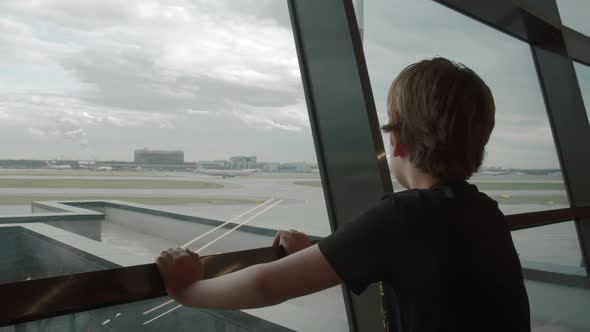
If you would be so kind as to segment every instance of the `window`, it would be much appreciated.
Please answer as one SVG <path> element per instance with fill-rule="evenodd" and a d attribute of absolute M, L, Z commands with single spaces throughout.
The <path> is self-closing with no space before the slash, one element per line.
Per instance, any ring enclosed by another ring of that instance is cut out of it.
<path fill-rule="evenodd" d="M 590 67 L 574 62 L 574 66 L 576 73 L 578 81 L 584 102 L 585 107 L 588 118 L 590 119 Z"/>
<path fill-rule="evenodd" d="M 479 74 L 493 92 L 496 106 L 496 125 L 486 149 L 487 153 L 483 166 L 470 180 L 491 197 L 499 202 L 501 210 L 506 214 L 518 213 L 568 207 L 567 199 L 551 131 L 528 45 L 438 4 L 431 2 L 378 1 L 366 3 L 364 11 L 364 48 L 375 101 L 381 123 L 387 123 L 386 98 L 389 86 L 397 74 L 406 66 L 422 59 L 443 56 L 466 65 Z M 389 139 L 384 139 L 385 147 L 389 146 Z M 398 190 L 403 189 L 395 182 L 394 187 Z"/>
<path fill-rule="evenodd" d="M 329 235 L 330 231 L 286 2 L 266 1 L 131 1 L 53 2 L 19 1 L 1 3 L 0 34 L 0 68 L 0 141 L 13 143 L 1 146 L 0 159 L 0 220 L 19 224 L 19 219 L 7 219 L 8 215 L 33 213 L 38 222 L 20 226 L 77 252 L 78 259 L 107 262 L 92 269 L 148 263 L 164 248 L 186 245 L 204 255 L 271 245 L 276 229 L 296 229 L 317 237 Z M 293 330 L 308 330 L 321 325 L 324 330 L 340 331 L 349 327 L 340 288 L 334 288 L 311 296 L 297 299 L 275 307 L 246 311 L 253 316 Z M 88 271 L 83 263 L 65 270 L 58 254 L 55 258 L 39 257 L 39 265 L 60 274 Z M 46 219 L 46 213 L 77 212 L 80 220 Z M 153 313 L 157 315 L 171 308 L 172 304 Z"/>
<path fill-rule="evenodd" d="M 570 221 L 544 226 L 515 231 L 512 232 L 512 237 L 523 267 L 533 268 L 565 273 L 580 273 L 584 272 L 582 259 L 579 241 L 575 225 L 573 221 Z"/>
<path fill-rule="evenodd" d="M 569 207 L 568 201 L 544 104 L 528 45 L 436 3 L 423 1 L 409 3 L 401 1 L 381 1 L 367 3 L 365 8 L 364 47 L 369 73 L 381 124 L 387 123 L 386 96 L 392 80 L 405 66 L 425 58 L 443 56 L 466 65 L 474 70 L 489 86 L 494 96 L 496 107 L 496 125 L 486 149 L 487 154 L 482 167 L 469 181 L 497 201 L 504 215 Z M 523 230 L 512 234 L 521 259 L 564 264 L 559 258 L 581 256 L 573 222 L 558 224 L 536 230 Z M 580 267 L 581 261 L 574 258 L 565 263 Z M 552 241 L 557 241 L 548 251 L 543 250 Z M 401 187 L 394 179 L 394 188 L 402 191 Z M 389 146 L 389 139 L 384 138 L 385 147 Z M 497 50 L 502 50 L 500 57 Z"/>
<path fill-rule="evenodd" d="M 569 207 L 559 163 L 539 84 L 528 44 L 508 36 L 479 22 L 431 1 L 369 1 L 361 11 L 357 3 L 357 15 L 362 15 L 364 51 L 381 124 L 387 123 L 386 98 L 389 86 L 394 78 L 405 66 L 423 59 L 441 56 L 463 63 L 478 73 L 491 89 L 496 102 L 496 126 L 486 149 L 487 153 L 482 169 L 469 180 L 498 202 L 504 215 Z M 590 297 L 576 282 L 583 282 L 585 276 L 578 236 L 574 222 L 572 221 L 512 232 L 512 237 L 525 272 L 526 286 L 529 294 L 533 329 L 540 331 L 566 328 L 576 331 L 586 330 L 590 324 L 582 312 Z M 575 65 L 586 103 L 590 98 L 584 77 L 587 67 Z M 574 283 L 558 282 L 548 277 L 557 275 Z M 400 185 L 394 182 L 395 190 L 403 190 Z M 385 147 L 389 146 L 389 140 L 384 136 Z M 585 12 L 577 7 L 578 16 Z M 566 26 L 572 21 L 564 20 Z M 538 276 L 539 270 L 544 278 Z M 583 30 L 579 26 L 571 27 Z"/>
<path fill-rule="evenodd" d="M 575 30 L 586 35 L 590 35 L 590 24 L 587 19 L 585 14 L 590 10 L 590 5 L 587 1 L 581 0 L 557 0 L 558 9 L 561 19 L 562 24 Z"/>

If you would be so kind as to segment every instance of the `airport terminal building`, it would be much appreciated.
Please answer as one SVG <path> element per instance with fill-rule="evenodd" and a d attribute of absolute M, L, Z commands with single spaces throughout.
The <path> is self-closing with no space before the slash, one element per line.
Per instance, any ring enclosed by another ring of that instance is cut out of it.
<path fill-rule="evenodd" d="M 134 163 L 141 165 L 184 165 L 184 151 L 180 150 L 152 150 L 145 148 L 144 149 L 136 150 L 134 152 Z"/>
<path fill-rule="evenodd" d="M 515 1 L 511 0 L 318 0 L 191 2 L 184 3 L 130 1 L 114 5 L 94 0 L 82 3 L 65 1 L 29 4 L 0 3 L 0 49 L 0 63 L 11 68 L 10 74 L 0 78 L 0 140 L 5 132 L 19 142 L 0 148 L 0 159 L 47 160 L 63 154 L 84 159 L 99 152 L 118 160 L 140 146 L 175 146 L 183 150 L 134 150 L 134 165 L 155 165 L 151 167 L 110 169 L 106 172 L 58 168 L 19 169 L 3 163 L 0 179 L 0 332 L 83 331 L 125 332 L 144 331 L 305 331 L 404 332 L 396 294 L 385 283 L 373 283 L 359 296 L 343 285 L 264 308 L 243 310 L 208 310 L 183 307 L 168 297 L 153 258 L 169 247 L 190 248 L 204 257 L 205 278 L 213 278 L 284 258 L 284 253 L 270 246 L 278 229 L 298 229 L 317 241 L 331 234 L 379 201 L 383 194 L 405 189 L 391 175 L 388 160 L 390 141 L 378 128 L 387 122 L 386 101 L 392 78 L 410 63 L 437 55 L 452 58 L 474 69 L 491 88 L 496 102 L 495 129 L 486 148 L 486 167 L 468 180 L 498 203 L 518 254 L 529 302 L 532 332 L 590 332 L 590 123 L 590 4 L 584 0 Z M 185 154 L 207 160 L 186 167 Z M 258 160 L 305 160 L 297 163 L 263 163 Z M 241 176 L 223 176 L 226 168 Z"/>

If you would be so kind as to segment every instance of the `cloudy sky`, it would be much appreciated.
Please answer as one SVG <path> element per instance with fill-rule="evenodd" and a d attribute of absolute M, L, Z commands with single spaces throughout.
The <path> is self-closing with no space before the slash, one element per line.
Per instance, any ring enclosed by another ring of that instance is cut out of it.
<path fill-rule="evenodd" d="M 261 161 L 316 161 L 286 2 L 282 0 L 126 0 L 81 1 L 77 0 L 3 0 L 0 4 L 0 143 L 0 158 L 131 160 L 134 149 L 146 147 L 156 149 L 183 149 L 187 160 L 224 159 L 231 155 L 257 155 Z M 557 167 L 557 161 L 539 88 L 527 45 L 496 32 L 431 1 L 365 0 L 365 48 L 370 76 L 381 118 L 385 117 L 384 100 L 389 83 L 404 66 L 419 59 L 440 55 L 462 62 L 476 70 L 491 87 L 497 102 L 497 128 L 489 145 L 486 164 L 510 167 Z M 588 91 L 590 79 L 587 68 L 579 66 L 586 74 L 582 81 Z"/>
<path fill-rule="evenodd" d="M 496 126 L 487 147 L 487 155 L 483 165 L 522 168 L 540 168 L 559 167 L 542 96 L 528 45 L 437 4 L 432 1 L 408 1 L 366 0 L 364 21 L 365 31 L 365 52 L 374 95 L 381 121 L 386 122 L 385 102 L 388 89 L 393 77 L 408 64 L 434 56 L 443 56 L 464 64 L 476 71 L 489 86 L 494 96 L 496 105 Z M 581 6 L 590 10 L 590 3 L 571 0 L 562 0 L 559 5 L 569 9 L 564 21 L 585 22 L 575 27 L 590 34 L 590 23 L 579 14 Z M 590 102 L 590 68 L 579 65 L 579 72 L 585 71 L 586 75 L 579 75 L 587 102 Z"/>

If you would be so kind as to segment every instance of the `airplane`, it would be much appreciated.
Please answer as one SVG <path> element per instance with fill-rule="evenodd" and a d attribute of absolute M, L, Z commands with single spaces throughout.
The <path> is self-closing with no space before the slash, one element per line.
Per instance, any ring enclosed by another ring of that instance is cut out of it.
<path fill-rule="evenodd" d="M 93 161 L 78 161 L 78 168 L 83 169 L 85 169 L 92 170 L 96 168 L 96 163 Z"/>
<path fill-rule="evenodd" d="M 112 171 L 114 167 L 108 166 L 97 166 L 95 161 L 78 161 L 78 167 L 81 169 L 85 169 L 95 171 Z"/>
<path fill-rule="evenodd" d="M 65 170 L 71 170 L 73 166 L 69 165 L 57 165 L 55 161 L 48 162 L 50 161 L 45 161 L 46 168 L 48 169 Z"/>
<path fill-rule="evenodd" d="M 207 169 L 200 167 L 194 170 L 196 173 L 214 176 L 220 176 L 225 179 L 228 178 L 232 178 L 236 176 L 243 176 L 250 175 L 258 171 L 257 169 Z"/>

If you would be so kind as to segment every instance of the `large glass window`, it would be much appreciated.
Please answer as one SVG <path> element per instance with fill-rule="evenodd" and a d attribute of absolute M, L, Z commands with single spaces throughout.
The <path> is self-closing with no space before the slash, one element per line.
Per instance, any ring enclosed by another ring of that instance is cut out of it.
<path fill-rule="evenodd" d="M 19 274 L 15 280 L 40 277 L 47 273 L 63 274 L 150 262 L 164 248 L 184 245 L 204 255 L 271 245 L 275 229 L 296 229 L 313 236 L 327 236 L 330 232 L 286 1 L 153 1 L 87 1 L 5 1 L 0 4 L 0 116 L 0 141 L 5 142 L 0 150 L 0 225 L 19 226 L 6 234 L 37 233 L 61 248 L 71 249 L 77 260 L 99 261 L 105 264 L 65 266 L 59 256 L 36 256 L 24 250 L 20 261 L 39 259 L 33 265 L 48 270 Z M 246 311 L 251 315 L 294 330 L 340 331 L 349 328 L 339 287 L 273 307 Z M 24 224 L 18 221 L 32 210 L 36 222 Z M 46 219 L 47 214 L 71 214 L 63 219 Z M 174 307 L 172 303 L 153 312 L 156 316 Z M 13 235 L 17 243 L 23 236 Z"/>
<path fill-rule="evenodd" d="M 499 203 L 503 213 L 509 214 L 568 207 L 567 199 L 555 148 L 540 89 L 528 45 L 438 4 L 427 1 L 406 2 L 402 1 L 379 1 L 365 3 L 364 14 L 364 46 L 370 78 L 381 124 L 386 123 L 386 98 L 389 86 L 397 74 L 406 66 L 422 59 L 443 56 L 466 65 L 478 73 L 491 89 L 494 96 L 496 107 L 496 125 L 486 149 L 487 153 L 482 168 L 470 180 Z M 497 54 L 497 50 L 502 50 L 501 56 Z M 389 145 L 387 138 L 384 145 Z"/>
<path fill-rule="evenodd" d="M 584 272 L 582 258 L 579 241 L 575 225 L 573 221 L 521 230 L 512 232 L 512 237 L 522 263 L 523 267 L 541 269 L 565 273 L 580 273 Z"/>
<path fill-rule="evenodd" d="M 496 125 L 486 149 L 487 153 L 482 168 L 469 180 L 497 201 L 504 215 L 569 207 L 559 163 L 529 45 L 493 29 L 437 3 L 429 1 L 366 1 L 361 12 L 357 5 L 357 14 L 364 12 L 362 22 L 364 49 L 374 96 L 381 124 L 387 123 L 386 98 L 389 86 L 397 74 L 408 65 L 423 59 L 442 56 L 466 65 L 478 73 L 491 89 L 494 96 L 496 107 Z M 524 267 L 561 273 L 580 273 L 583 269 L 577 233 L 573 221 L 543 227 L 511 232 L 518 253 Z M 543 290 L 527 280 L 527 286 L 531 295 L 532 322 L 535 329 L 573 327 L 578 328 L 585 326 L 580 320 L 572 322 L 569 314 L 548 314 L 549 300 L 540 295 Z M 394 189 L 403 190 L 398 183 L 394 181 Z M 385 147 L 389 146 L 389 140 L 384 138 Z M 580 301 L 586 301 L 587 297 L 582 296 Z"/>
<path fill-rule="evenodd" d="M 583 0 L 557 0 L 557 3 L 562 24 L 580 32 L 587 35 L 590 35 L 590 23 L 587 18 L 587 13 L 590 12 L 590 2 Z"/>
<path fill-rule="evenodd" d="M 584 102 L 585 107 L 587 115 L 590 121 L 590 67 L 574 62 L 574 66 Z"/>
<path fill-rule="evenodd" d="M 590 330 L 590 317 L 588 317 L 586 308 L 590 305 L 590 293 L 588 288 L 584 284 L 584 277 L 562 277 L 548 278 L 544 280 L 526 280 L 525 283 L 529 299 L 531 310 L 531 324 L 532 330 L 536 332 L 552 331 L 584 332 Z"/>

